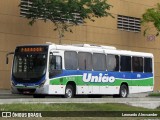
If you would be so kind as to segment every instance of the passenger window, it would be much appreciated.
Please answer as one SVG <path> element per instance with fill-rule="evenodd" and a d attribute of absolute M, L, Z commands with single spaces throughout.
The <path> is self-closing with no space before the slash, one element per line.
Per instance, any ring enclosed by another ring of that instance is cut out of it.
<path fill-rule="evenodd" d="M 143 72 L 143 58 L 141 57 L 132 57 L 132 68 L 133 72 Z"/>
<path fill-rule="evenodd" d="M 78 57 L 77 52 L 71 51 L 67 51 L 64 53 L 65 65 L 65 69 L 70 70 L 77 70 L 78 66 Z"/>
<path fill-rule="evenodd" d="M 144 72 L 152 72 L 153 71 L 152 68 L 152 59 L 150 58 L 144 58 Z"/>
<path fill-rule="evenodd" d="M 119 56 L 118 55 L 114 55 L 108 54 L 106 58 L 107 64 L 107 70 L 110 71 L 119 71 Z"/>
<path fill-rule="evenodd" d="M 131 70 L 131 56 L 121 56 L 120 63 L 120 71 L 126 71 L 130 72 Z"/>
<path fill-rule="evenodd" d="M 93 69 L 99 71 L 101 70 L 102 71 L 106 70 L 106 58 L 105 54 L 94 53 L 93 56 Z"/>
<path fill-rule="evenodd" d="M 82 70 L 92 70 L 92 54 L 91 53 L 83 52 L 79 52 L 78 55 L 78 59 L 79 69 Z"/>

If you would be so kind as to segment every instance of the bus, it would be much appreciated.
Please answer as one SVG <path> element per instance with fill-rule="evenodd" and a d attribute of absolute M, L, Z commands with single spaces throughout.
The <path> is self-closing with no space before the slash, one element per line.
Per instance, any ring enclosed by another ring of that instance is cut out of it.
<path fill-rule="evenodd" d="M 120 97 L 124 98 L 128 96 L 128 94 L 136 93 L 147 92 L 153 91 L 154 87 L 154 59 L 153 54 L 149 53 L 129 51 L 123 50 L 119 50 L 114 47 L 110 46 L 83 44 L 63 45 L 59 45 L 52 43 L 45 43 L 47 44 L 35 45 L 29 45 L 17 46 L 15 50 L 14 55 L 13 63 L 11 73 L 11 83 L 12 93 L 20 94 L 24 94 L 28 93 L 33 95 L 33 97 L 44 97 L 48 95 L 60 95 L 66 98 L 72 98 L 78 95 L 83 95 L 100 97 L 104 95 L 112 95 L 115 97 Z M 7 55 L 7 61 L 8 59 L 8 54 Z"/>

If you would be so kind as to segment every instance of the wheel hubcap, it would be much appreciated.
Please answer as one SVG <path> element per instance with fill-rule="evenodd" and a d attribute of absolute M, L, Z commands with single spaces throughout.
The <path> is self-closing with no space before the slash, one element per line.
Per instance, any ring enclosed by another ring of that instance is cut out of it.
<path fill-rule="evenodd" d="M 71 89 L 67 89 L 66 92 L 68 98 L 71 98 L 72 96 L 72 90 Z"/>
<path fill-rule="evenodd" d="M 123 89 L 121 92 L 122 97 L 126 97 L 127 92 L 126 89 Z"/>

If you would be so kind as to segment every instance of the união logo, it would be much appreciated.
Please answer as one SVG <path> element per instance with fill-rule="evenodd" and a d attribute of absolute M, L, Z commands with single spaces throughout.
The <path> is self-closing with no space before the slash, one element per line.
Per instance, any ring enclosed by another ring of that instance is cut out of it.
<path fill-rule="evenodd" d="M 83 81 L 86 82 L 102 82 L 106 83 L 107 82 L 111 83 L 115 82 L 115 77 L 111 76 L 108 76 L 108 74 L 104 74 L 104 75 L 101 73 L 100 72 L 98 76 L 93 76 L 92 73 L 84 73 L 83 76 Z"/>

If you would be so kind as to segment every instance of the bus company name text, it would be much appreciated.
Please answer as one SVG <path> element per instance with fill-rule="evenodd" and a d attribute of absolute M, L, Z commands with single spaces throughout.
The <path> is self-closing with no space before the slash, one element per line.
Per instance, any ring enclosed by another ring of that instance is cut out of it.
<path fill-rule="evenodd" d="M 92 73 L 84 73 L 83 76 L 83 81 L 86 82 L 98 82 L 109 83 L 107 82 L 112 83 L 116 82 L 115 81 L 115 77 L 112 76 L 108 76 L 108 74 L 104 74 L 104 76 L 102 73 L 98 73 L 100 74 L 96 76 L 92 75 Z"/>

